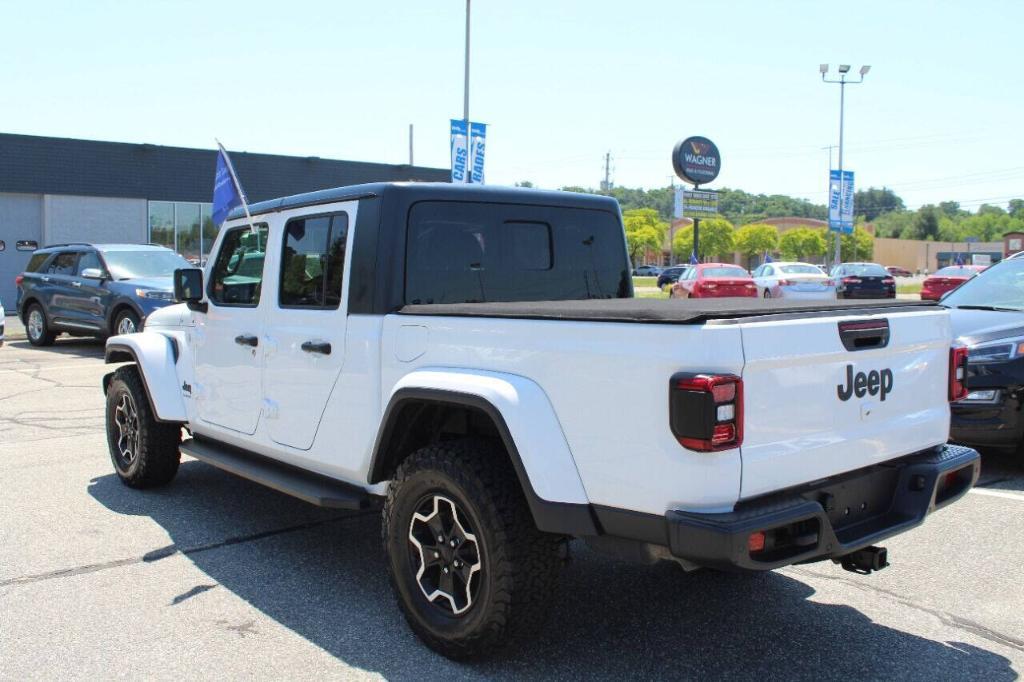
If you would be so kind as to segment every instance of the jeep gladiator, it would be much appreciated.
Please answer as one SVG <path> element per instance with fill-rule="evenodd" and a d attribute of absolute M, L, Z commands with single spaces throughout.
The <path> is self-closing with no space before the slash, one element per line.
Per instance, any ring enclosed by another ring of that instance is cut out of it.
<path fill-rule="evenodd" d="M 647 562 L 673 560 L 685 568 L 761 571 L 801 562 L 829 560 L 865 574 L 887 566 L 886 551 L 875 543 L 920 524 L 926 515 L 959 499 L 978 480 L 979 456 L 971 449 L 947 445 L 951 401 L 963 396 L 966 353 L 951 346 L 948 312 L 932 304 L 741 299 L 664 301 L 634 298 L 620 211 L 614 199 L 586 194 L 439 184 L 393 183 L 327 190 L 254 204 L 251 222 L 236 211 L 221 230 L 206 268 L 175 271 L 176 304 L 152 313 L 143 332 L 108 339 L 106 361 L 125 364 L 104 378 L 109 451 L 124 484 L 141 489 L 169 483 L 184 454 L 317 505 L 347 509 L 382 507 L 382 536 L 397 602 L 413 630 L 432 648 L 455 659 L 479 655 L 538 628 L 570 538 L 581 538 L 598 550 Z"/>

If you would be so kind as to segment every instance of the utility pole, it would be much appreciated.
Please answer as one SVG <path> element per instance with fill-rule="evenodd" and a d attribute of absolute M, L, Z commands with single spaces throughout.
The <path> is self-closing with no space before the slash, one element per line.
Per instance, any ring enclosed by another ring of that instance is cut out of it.
<path fill-rule="evenodd" d="M 604 173 L 604 179 L 601 184 L 601 188 L 603 191 L 607 191 L 611 189 L 610 171 L 611 155 L 610 151 L 608 151 L 605 156 Z"/>
<path fill-rule="evenodd" d="M 840 80 L 830 80 L 826 78 L 829 68 L 828 64 L 821 64 L 819 69 L 823 82 L 839 84 L 841 93 L 840 106 L 839 138 L 838 153 L 838 169 L 840 181 L 840 216 L 845 186 L 845 179 L 843 175 L 843 148 L 844 124 L 845 84 L 861 84 L 871 67 L 867 65 L 860 67 L 860 81 L 846 81 L 847 75 L 851 67 L 847 64 L 841 64 L 838 68 Z M 841 262 L 841 229 L 836 231 L 835 240 L 834 266 Z"/>

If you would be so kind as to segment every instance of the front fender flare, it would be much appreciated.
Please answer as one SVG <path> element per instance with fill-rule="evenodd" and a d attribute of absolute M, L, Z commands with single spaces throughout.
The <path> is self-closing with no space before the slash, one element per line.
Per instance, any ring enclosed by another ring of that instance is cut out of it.
<path fill-rule="evenodd" d="M 106 342 L 105 357 L 106 363 L 134 362 L 138 368 L 156 419 L 162 422 L 183 423 L 187 421 L 187 413 L 178 383 L 176 368 L 178 350 L 176 340 L 159 333 L 143 331 L 138 333 L 110 337 Z M 105 393 L 110 380 L 104 378 L 104 389 Z"/>
<path fill-rule="evenodd" d="M 573 535 L 592 535 L 598 532 L 584 487 L 567 442 L 550 401 L 539 385 L 523 376 L 477 370 L 440 368 L 417 370 L 404 376 L 392 388 L 376 440 L 368 477 L 371 484 L 384 479 L 382 450 L 386 449 L 394 429 L 401 428 L 394 419 L 404 402 L 423 401 L 458 404 L 480 409 L 492 418 L 506 446 L 537 525 L 542 530 Z"/>

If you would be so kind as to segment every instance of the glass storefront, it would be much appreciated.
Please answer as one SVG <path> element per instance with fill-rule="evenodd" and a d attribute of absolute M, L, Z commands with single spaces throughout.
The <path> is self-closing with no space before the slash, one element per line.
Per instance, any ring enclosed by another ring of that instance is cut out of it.
<path fill-rule="evenodd" d="M 208 203 L 149 201 L 149 241 L 172 249 L 194 264 L 200 266 L 206 263 L 218 231 L 212 220 L 212 205 Z"/>

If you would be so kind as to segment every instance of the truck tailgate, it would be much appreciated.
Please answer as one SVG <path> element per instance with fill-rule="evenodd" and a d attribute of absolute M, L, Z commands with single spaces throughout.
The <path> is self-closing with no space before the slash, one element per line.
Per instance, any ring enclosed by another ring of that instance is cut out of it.
<path fill-rule="evenodd" d="M 948 382 L 950 343 L 948 314 L 944 309 L 926 308 L 872 314 L 861 311 L 792 318 L 763 318 L 740 322 L 744 351 L 744 439 L 741 449 L 742 463 L 741 498 L 747 498 L 888 460 L 946 442 L 949 430 Z M 873 347 L 870 328 L 862 345 L 851 338 L 866 327 L 881 327 L 884 320 L 888 325 L 888 340 L 883 347 Z"/>

